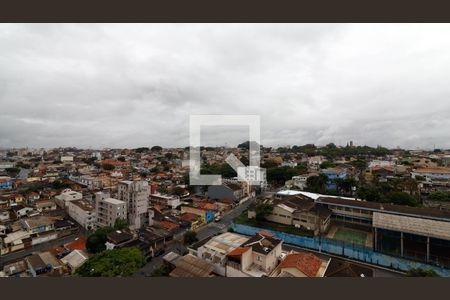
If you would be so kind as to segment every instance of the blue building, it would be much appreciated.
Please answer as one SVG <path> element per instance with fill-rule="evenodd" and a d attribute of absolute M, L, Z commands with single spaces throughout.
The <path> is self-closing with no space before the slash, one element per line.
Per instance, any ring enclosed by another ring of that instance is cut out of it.
<path fill-rule="evenodd" d="M 3 177 L 1 178 L 0 179 L 0 189 L 8 189 L 13 188 L 13 181 L 8 177 Z"/>
<path fill-rule="evenodd" d="M 326 186 L 327 190 L 337 190 L 336 179 L 343 179 L 347 178 L 347 174 L 346 170 L 338 168 L 330 168 L 328 169 L 321 169 L 321 173 L 322 173 L 327 176 L 328 180 Z"/>

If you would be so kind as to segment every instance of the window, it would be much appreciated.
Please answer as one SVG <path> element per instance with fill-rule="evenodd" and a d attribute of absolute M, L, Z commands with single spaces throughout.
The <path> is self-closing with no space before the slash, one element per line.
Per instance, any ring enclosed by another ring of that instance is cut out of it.
<path fill-rule="evenodd" d="M 257 255 L 259 256 L 256 256 L 256 260 L 260 262 L 262 261 L 262 260 L 261 256 Z"/>

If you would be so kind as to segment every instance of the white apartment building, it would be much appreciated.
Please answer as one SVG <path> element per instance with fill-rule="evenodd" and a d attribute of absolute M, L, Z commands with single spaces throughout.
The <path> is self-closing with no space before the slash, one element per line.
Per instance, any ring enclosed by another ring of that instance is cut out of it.
<path fill-rule="evenodd" d="M 81 200 L 82 198 L 82 193 L 77 192 L 70 189 L 66 189 L 62 191 L 60 195 L 55 196 L 56 201 L 57 199 L 57 204 L 63 207 L 67 207 L 68 202 L 76 200 Z"/>
<path fill-rule="evenodd" d="M 140 228 L 148 223 L 148 215 L 149 203 L 150 187 L 147 181 L 120 181 L 118 184 L 118 199 L 123 201 L 127 203 L 128 220 L 131 228 L 135 229 Z"/>
<path fill-rule="evenodd" d="M 96 200 L 96 208 L 97 226 L 100 227 L 110 226 L 113 227 L 117 219 L 127 219 L 127 206 L 126 202 L 117 199 L 111 198 L 108 193 L 97 192 L 95 196 Z"/>
<path fill-rule="evenodd" d="M 95 207 L 87 200 L 82 199 L 80 200 L 69 201 L 67 207 L 68 212 L 69 216 L 73 218 L 73 219 L 87 230 L 91 230 L 95 228 L 97 222 Z"/>

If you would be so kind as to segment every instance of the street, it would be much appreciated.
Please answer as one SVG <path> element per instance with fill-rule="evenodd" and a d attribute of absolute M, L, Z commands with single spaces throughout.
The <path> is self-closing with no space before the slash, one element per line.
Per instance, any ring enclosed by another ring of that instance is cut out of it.
<path fill-rule="evenodd" d="M 197 229 L 196 231 L 198 240 L 202 240 L 209 237 L 228 230 L 234 218 L 238 216 L 247 209 L 250 204 L 255 200 L 252 198 L 240 204 L 236 207 L 227 213 L 223 215 L 221 220 L 218 222 L 212 222 Z M 150 276 L 153 270 L 157 268 L 161 265 L 163 261 L 162 259 L 164 255 L 172 251 L 173 251 L 179 254 L 187 251 L 185 246 L 181 242 L 173 240 L 166 248 L 164 254 L 154 258 L 143 267 L 136 272 L 134 276 Z"/>
<path fill-rule="evenodd" d="M 44 251 L 54 246 L 61 245 L 68 243 L 74 240 L 81 235 L 78 233 L 71 235 L 40 244 L 32 246 L 33 247 L 29 248 L 8 254 L 0 256 L 0 266 L 2 269 L 5 264 L 19 260 L 27 256 L 32 254 L 33 252 L 37 252 Z"/>

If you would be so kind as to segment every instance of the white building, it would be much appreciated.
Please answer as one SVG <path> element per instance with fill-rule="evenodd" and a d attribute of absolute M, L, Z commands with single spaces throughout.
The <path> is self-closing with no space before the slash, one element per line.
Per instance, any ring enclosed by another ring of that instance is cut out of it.
<path fill-rule="evenodd" d="M 239 247 L 243 244 L 249 240 L 249 237 L 234 233 L 227 232 L 217 236 L 215 236 L 206 243 L 197 249 L 197 257 L 207 261 L 214 266 L 214 272 L 222 276 L 226 276 L 226 270 L 227 254 Z"/>
<path fill-rule="evenodd" d="M 66 155 L 68 156 L 61 156 L 60 159 L 61 162 L 72 162 L 74 161 L 74 157 L 72 156 Z"/>
<path fill-rule="evenodd" d="M 66 189 L 62 191 L 60 195 L 55 196 L 55 198 L 60 206 L 65 207 L 67 207 L 67 203 L 71 201 L 77 200 L 81 200 L 82 198 L 82 193 L 77 192 L 70 189 Z"/>
<path fill-rule="evenodd" d="M 416 176 L 421 176 L 426 178 L 429 180 L 450 180 L 450 169 L 427 168 L 426 168 L 419 168 L 412 171 L 411 174 L 412 178 L 416 178 Z"/>
<path fill-rule="evenodd" d="M 93 230 L 96 226 L 96 216 L 95 207 L 87 200 L 82 199 L 80 200 L 69 201 L 67 207 L 69 216 L 71 217 L 78 223 L 83 227 L 88 230 Z"/>
<path fill-rule="evenodd" d="M 61 262 L 65 265 L 67 265 L 70 269 L 71 273 L 73 273 L 82 265 L 87 261 L 89 257 L 88 256 L 84 251 L 79 250 L 75 250 L 70 253 L 61 259 Z"/>
<path fill-rule="evenodd" d="M 99 162 L 102 158 L 101 153 L 97 151 L 92 153 L 92 157 L 96 158 Z"/>
<path fill-rule="evenodd" d="M 371 168 L 377 166 L 383 167 L 390 166 L 394 166 L 395 164 L 395 162 L 394 161 L 380 160 L 373 160 L 369 163 L 368 167 Z"/>
<path fill-rule="evenodd" d="M 100 227 L 110 226 L 113 227 L 117 219 L 122 219 L 127 220 L 127 206 L 126 202 L 117 199 L 111 198 L 108 193 L 97 192 L 95 196 L 96 200 L 96 208 L 97 226 Z"/>
<path fill-rule="evenodd" d="M 286 181 L 285 186 L 289 188 L 299 188 L 297 189 L 304 190 L 307 186 L 307 178 L 312 175 L 307 174 L 303 175 L 293 176 L 291 180 Z"/>
<path fill-rule="evenodd" d="M 165 206 L 167 206 L 173 209 L 174 209 L 180 205 L 181 203 L 180 197 L 172 195 L 167 195 L 159 193 L 155 193 L 150 195 L 150 201 L 154 203 L 155 204 L 161 204 Z"/>
<path fill-rule="evenodd" d="M 297 166 L 298 164 L 297 162 L 291 161 L 285 161 L 281 163 L 281 167 L 289 167 L 293 168 Z"/>
<path fill-rule="evenodd" d="M 149 197 L 150 193 L 150 189 L 149 185 L 147 181 L 120 181 L 118 184 L 118 199 L 126 202 L 127 206 L 128 220 L 131 227 L 135 229 L 140 228 L 148 223 Z"/>

